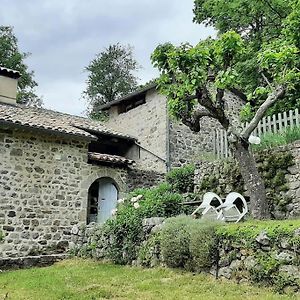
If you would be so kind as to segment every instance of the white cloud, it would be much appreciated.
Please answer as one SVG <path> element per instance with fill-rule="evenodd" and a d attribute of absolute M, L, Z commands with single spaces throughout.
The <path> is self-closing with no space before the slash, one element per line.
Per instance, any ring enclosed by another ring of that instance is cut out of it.
<path fill-rule="evenodd" d="M 3 25 L 11 25 L 15 27 L 15 32 L 19 40 L 21 49 L 25 52 L 29 51 L 33 54 L 27 61 L 31 69 L 35 70 L 36 80 L 39 84 L 38 93 L 43 95 L 45 106 L 54 109 L 75 114 L 81 114 L 86 104 L 79 101 L 81 93 L 84 89 L 86 75 L 83 70 L 95 54 L 112 43 L 120 42 L 124 44 L 134 45 L 136 57 L 143 68 L 137 75 L 145 82 L 156 76 L 158 72 L 152 68 L 150 61 L 150 55 L 158 44 L 169 41 L 176 44 L 187 41 L 194 44 L 209 35 L 214 34 L 214 30 L 193 23 L 193 0 L 186 1 L 178 0 L 112 0 L 108 1 L 102 0 L 90 0 L 86 1 L 78 0 L 25 0 L 1 0 L 1 7 L 0 16 Z"/>

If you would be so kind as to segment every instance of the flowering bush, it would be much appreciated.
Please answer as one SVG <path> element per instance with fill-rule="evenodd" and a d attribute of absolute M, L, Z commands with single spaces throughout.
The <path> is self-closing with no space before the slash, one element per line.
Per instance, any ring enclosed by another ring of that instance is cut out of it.
<path fill-rule="evenodd" d="M 103 225 L 102 232 L 106 239 L 106 257 L 117 263 L 124 264 L 130 263 L 137 258 L 138 250 L 141 244 L 145 239 L 147 235 L 143 232 L 142 221 L 144 218 L 157 217 L 170 217 L 178 215 L 182 212 L 182 196 L 176 193 L 173 193 L 169 184 L 162 184 L 156 188 L 146 189 L 138 189 L 132 192 L 127 199 L 119 199 L 117 210 L 114 211 L 114 217 L 110 219 Z"/>

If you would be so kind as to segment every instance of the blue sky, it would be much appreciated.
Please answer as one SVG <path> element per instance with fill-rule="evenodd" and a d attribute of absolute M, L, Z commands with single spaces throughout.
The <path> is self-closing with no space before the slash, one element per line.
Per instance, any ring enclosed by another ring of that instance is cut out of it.
<path fill-rule="evenodd" d="M 169 41 L 176 44 L 187 42 L 195 44 L 201 39 L 214 34 L 213 29 L 193 23 L 193 0 L 102 0 L 42 0 L 0 0 L 1 7 L 0 16 L 1 24 L 13 26 L 22 51 L 33 53 L 26 61 L 31 70 L 35 70 L 35 78 L 38 83 L 37 94 L 42 95 L 45 107 L 68 113 L 80 115 L 85 110 L 86 104 L 81 98 L 81 94 L 85 87 L 85 82 L 87 75 L 84 69 L 96 54 L 112 43 L 131 44 L 134 48 L 134 54 L 139 63 L 143 67 L 137 74 L 140 79 L 140 83 L 144 83 L 157 75 L 150 62 L 150 55 L 157 45 Z"/>

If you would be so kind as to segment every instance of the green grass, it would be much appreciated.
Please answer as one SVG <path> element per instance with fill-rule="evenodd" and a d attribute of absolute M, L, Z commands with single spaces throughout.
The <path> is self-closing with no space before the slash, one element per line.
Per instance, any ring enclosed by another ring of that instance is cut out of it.
<path fill-rule="evenodd" d="M 273 148 L 279 146 L 288 144 L 300 139 L 300 127 L 287 127 L 287 128 L 282 131 L 283 132 L 275 133 L 267 133 L 261 136 L 261 143 L 258 145 L 254 145 L 250 146 L 252 147 L 254 151 Z"/>
<path fill-rule="evenodd" d="M 274 238 L 278 237 L 282 235 L 293 235 L 294 231 L 300 227 L 300 219 L 290 219 L 288 220 L 268 220 L 264 221 L 254 220 L 250 220 L 242 223 L 234 224 L 227 224 L 218 228 L 218 232 L 224 234 L 228 236 L 236 236 L 238 235 L 244 238 L 251 238 L 253 239 L 261 232 L 265 230 L 270 238 Z"/>
<path fill-rule="evenodd" d="M 229 281 L 221 280 L 217 280 L 210 276 L 202 274 L 196 275 L 182 271 L 158 268 L 159 269 L 146 269 L 124 266 L 119 266 L 86 260 L 65 260 L 50 267 L 6 272 L 0 274 L 0 299 L 14 299 L 19 300 L 28 299 L 32 300 L 39 299 L 43 300 L 70 299 L 90 300 L 95 299 L 180 299 L 231 300 L 239 299 L 250 300 L 300 299 L 297 295 L 278 295 L 265 288 L 252 287 L 245 284 L 237 284 Z"/>

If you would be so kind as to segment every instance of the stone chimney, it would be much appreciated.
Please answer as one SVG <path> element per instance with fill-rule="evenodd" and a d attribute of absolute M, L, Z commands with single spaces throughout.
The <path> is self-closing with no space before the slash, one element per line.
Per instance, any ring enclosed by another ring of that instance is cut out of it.
<path fill-rule="evenodd" d="M 13 105 L 17 105 L 16 104 L 17 86 L 18 80 L 20 77 L 20 72 L 16 71 L 2 67 L 0 65 L 0 103 L 4 103 Z"/>

